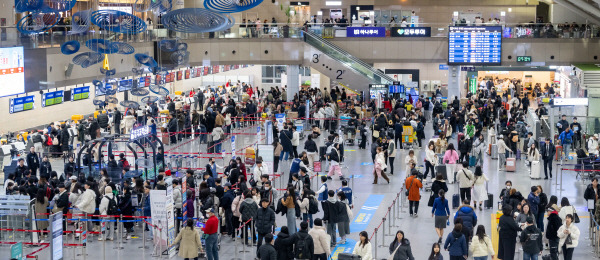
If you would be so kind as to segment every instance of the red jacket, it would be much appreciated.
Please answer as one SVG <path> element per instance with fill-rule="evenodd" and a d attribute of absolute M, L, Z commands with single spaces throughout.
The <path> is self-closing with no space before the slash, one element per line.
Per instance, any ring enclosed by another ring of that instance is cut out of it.
<path fill-rule="evenodd" d="M 204 233 L 208 235 L 210 235 L 216 233 L 217 233 L 218 229 L 219 222 L 217 217 L 213 215 L 212 217 L 209 217 L 203 230 Z"/>

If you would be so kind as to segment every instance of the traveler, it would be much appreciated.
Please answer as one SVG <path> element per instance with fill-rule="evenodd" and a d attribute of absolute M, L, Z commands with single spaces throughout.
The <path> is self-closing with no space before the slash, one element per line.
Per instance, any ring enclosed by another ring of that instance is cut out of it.
<path fill-rule="evenodd" d="M 378 177 L 380 176 L 385 179 L 388 183 L 388 185 L 390 181 L 389 179 L 386 175 L 385 170 L 387 168 L 382 147 L 377 147 L 376 151 L 377 151 L 376 157 L 375 160 L 373 172 L 374 180 L 375 181 L 371 184 L 377 184 L 378 182 Z"/>
<path fill-rule="evenodd" d="M 417 217 L 419 202 L 421 197 L 420 190 L 423 186 L 421 182 L 417 177 L 418 173 L 417 171 L 412 171 L 410 176 L 405 181 L 405 186 L 407 190 L 409 203 L 409 212 L 411 217 Z"/>
<path fill-rule="evenodd" d="M 96 195 L 94 191 L 92 189 L 93 183 L 88 181 L 84 185 L 85 190 L 79 197 L 74 207 L 77 208 L 87 214 L 94 214 L 96 206 Z"/>
<path fill-rule="evenodd" d="M 426 151 L 425 161 L 425 165 L 426 169 L 424 175 L 424 180 L 427 180 L 427 176 L 431 168 L 431 175 L 433 179 L 435 175 L 435 165 L 436 167 L 439 161 L 438 157 L 434 150 L 435 148 L 435 144 L 431 140 L 428 145 L 428 147 Z"/>
<path fill-rule="evenodd" d="M 283 150 L 283 146 L 280 144 L 278 139 L 276 138 L 274 138 L 273 143 L 274 154 L 273 152 L 274 160 L 274 172 L 277 172 L 279 168 L 280 154 L 281 154 Z"/>
<path fill-rule="evenodd" d="M 499 163 L 499 167 L 498 165 L 499 170 L 504 171 L 505 169 L 506 159 L 506 155 L 507 151 L 511 153 L 515 152 L 509 148 L 506 144 L 504 140 L 503 135 L 499 135 L 498 139 L 496 144 L 497 144 Z"/>
<path fill-rule="evenodd" d="M 46 189 L 40 188 L 37 192 L 35 199 L 34 207 L 36 213 L 46 214 L 48 211 L 49 202 L 47 197 L 46 196 Z M 36 222 L 38 231 L 39 230 L 46 230 L 49 226 L 49 222 L 46 220 L 39 220 L 37 221 Z M 45 218 L 42 216 L 38 217 L 35 218 L 41 219 Z M 44 233 L 44 237 L 48 235 Z"/>
<path fill-rule="evenodd" d="M 540 147 L 541 159 L 542 157 L 545 176 L 545 179 L 548 179 L 548 173 L 550 174 L 550 178 L 552 178 L 552 162 L 553 162 L 556 151 L 555 147 L 554 146 L 550 141 L 551 140 L 548 136 L 545 141 L 545 144 Z"/>
<path fill-rule="evenodd" d="M 460 191 L 460 197 L 461 201 L 467 200 L 471 201 L 471 189 L 473 185 L 474 178 L 473 174 L 468 168 L 469 165 L 468 160 L 462 162 L 462 166 L 463 168 L 456 174 L 456 178 L 459 183 Z"/>
<path fill-rule="evenodd" d="M 400 260 L 413 260 L 415 259 L 412 253 L 411 246 L 409 240 L 405 238 L 403 231 L 399 230 L 396 234 L 395 239 L 391 243 L 389 247 L 389 252 L 391 257 L 387 259 Z"/>
<path fill-rule="evenodd" d="M 454 144 L 450 143 L 447 147 L 443 158 L 443 162 L 446 164 L 447 172 L 447 176 L 450 184 L 454 183 L 454 174 L 456 171 L 456 164 L 459 158 L 458 154 L 455 150 L 454 148 Z"/>
<path fill-rule="evenodd" d="M 467 241 L 465 237 L 462 232 L 463 225 L 459 223 L 454 225 L 453 232 L 449 233 L 444 244 L 445 250 L 449 251 L 450 260 L 462 260 L 467 259 L 468 255 L 468 250 Z"/>
<path fill-rule="evenodd" d="M 104 195 L 101 200 L 100 206 L 99 207 L 99 211 L 100 215 L 119 215 L 118 208 L 117 200 L 110 185 L 104 188 Z M 116 227 L 116 223 L 113 224 L 110 220 L 115 219 L 112 217 L 104 217 L 104 220 L 110 221 L 105 223 L 106 231 L 105 233 L 100 235 L 98 241 L 106 240 L 113 240 Z"/>
<path fill-rule="evenodd" d="M 309 160 L 309 167 L 310 169 L 314 169 L 314 162 L 319 160 L 318 159 L 318 149 L 316 144 L 314 140 L 313 141 L 313 136 L 314 135 L 310 134 L 307 137 L 307 141 L 305 141 L 304 148 L 307 153 L 307 156 Z"/>
<path fill-rule="evenodd" d="M 330 246 L 331 242 L 331 237 L 327 234 L 323 226 L 323 222 L 320 218 L 314 219 L 314 227 L 308 233 L 312 238 L 314 245 L 314 251 L 313 260 L 327 260 L 327 256 L 331 255 L 331 250 Z M 356 251 L 356 245 L 354 249 Z M 370 244 L 369 247 L 370 249 Z"/>
<path fill-rule="evenodd" d="M 243 201 L 239 204 L 239 208 L 236 204 L 236 202 L 234 199 L 234 204 L 240 213 L 241 217 L 241 225 L 243 225 L 242 230 L 242 236 L 244 239 L 244 243 L 248 246 L 248 233 L 251 233 L 252 239 L 252 244 L 256 243 L 255 242 L 255 228 L 251 225 L 249 221 L 255 218 L 258 210 L 258 206 L 253 199 L 250 191 L 246 191 L 243 197 Z M 232 205 L 232 210 L 236 211 Z M 247 230 L 250 229 L 250 232 Z M 241 198 L 238 199 L 241 200 Z"/>
<path fill-rule="evenodd" d="M 439 191 L 442 190 L 445 192 L 448 192 L 448 188 L 445 181 L 444 180 L 442 175 L 441 174 L 437 174 L 434 181 L 433 182 L 431 188 L 432 195 L 434 200 L 438 197 Z M 433 206 L 433 202 L 432 200 L 431 206 Z"/>
<path fill-rule="evenodd" d="M 467 168 L 468 166 L 469 158 L 469 154 L 471 150 L 472 146 L 472 144 L 470 140 L 469 139 L 468 140 L 466 135 L 459 135 L 459 137 L 458 148 L 460 152 L 459 161 L 465 163 L 463 162 L 467 162 Z"/>
<path fill-rule="evenodd" d="M 479 134 L 479 137 L 473 141 L 472 150 L 472 156 L 475 156 L 476 160 L 476 165 L 482 166 L 483 164 L 483 155 L 487 149 L 487 146 L 485 142 L 483 134 Z"/>
<path fill-rule="evenodd" d="M 509 180 L 508 179 L 505 183 L 505 189 L 504 187 L 500 193 L 500 194 L 499 198 L 502 205 L 503 206 L 509 204 L 510 192 L 512 188 L 512 182 Z"/>
<path fill-rule="evenodd" d="M 479 202 L 479 208 L 480 212 L 482 209 L 482 205 L 484 201 L 488 200 L 488 193 L 486 183 L 489 180 L 485 174 L 483 174 L 482 170 L 481 165 L 477 165 L 475 170 L 473 186 L 473 207 L 477 208 L 477 202 Z"/>
<path fill-rule="evenodd" d="M 224 215 L 225 221 L 226 231 L 228 235 L 232 235 L 235 231 L 234 232 L 233 220 L 233 216 L 232 205 L 235 198 L 235 196 L 234 192 L 231 188 L 231 184 L 229 183 L 225 183 L 224 186 L 224 193 L 223 197 L 220 201 L 220 206 L 224 211 Z"/>
<path fill-rule="evenodd" d="M 355 245 L 352 254 L 360 256 L 360 260 L 372 260 L 372 247 L 368 237 L 368 233 L 365 231 L 361 231 L 359 234 L 359 240 Z"/>
<path fill-rule="evenodd" d="M 27 165 L 33 175 L 36 175 L 37 173 L 37 169 L 40 168 L 40 162 L 38 154 L 35 152 L 35 148 L 33 147 L 31 147 L 29 152 L 26 157 Z M 40 173 L 40 177 L 42 176 Z"/>
<path fill-rule="evenodd" d="M 132 190 L 130 186 L 123 186 L 123 194 L 120 199 L 119 204 L 120 214 L 127 216 L 133 216 L 135 213 L 134 208 L 132 205 L 132 201 L 131 197 L 132 193 Z M 131 239 L 131 234 L 133 233 L 133 229 L 134 223 L 129 221 L 133 218 L 127 217 L 123 217 L 123 220 L 126 220 L 126 222 L 122 224 L 126 231 L 126 236 L 125 236 L 127 240 Z"/>
<path fill-rule="evenodd" d="M 281 200 L 282 205 L 286 207 L 287 208 L 286 215 L 288 229 L 290 233 L 290 235 L 293 235 L 296 231 L 296 206 L 297 202 L 296 195 L 295 191 L 293 187 L 288 187 L 287 191 L 283 198 Z"/>
<path fill-rule="evenodd" d="M 294 258 L 293 245 L 289 238 L 290 238 L 289 232 L 287 226 L 282 226 L 280 231 L 277 235 L 277 237 L 274 243 L 274 246 L 277 252 L 277 260 L 287 260 L 292 259 Z"/>
<path fill-rule="evenodd" d="M 516 242 L 517 232 L 521 231 L 521 228 L 517 224 L 512 216 L 513 207 L 509 205 L 504 205 L 502 209 L 503 215 L 499 218 L 498 231 L 499 240 L 498 247 L 498 254 L 497 258 L 504 260 L 514 260 L 515 251 L 516 247 Z"/>
<path fill-rule="evenodd" d="M 327 158 L 330 163 L 330 167 L 328 172 L 327 177 L 330 181 L 332 179 L 331 176 L 333 176 L 336 172 L 339 177 L 342 181 L 344 178 L 342 174 L 341 168 L 339 164 L 341 160 L 341 157 L 339 149 L 338 151 L 339 145 L 340 144 L 335 143 L 334 144 L 330 146 L 330 151 L 327 155 Z"/>
<path fill-rule="evenodd" d="M 310 206 L 312 202 L 316 206 L 318 210 L 318 204 L 313 194 L 315 193 L 306 187 L 305 187 L 302 193 L 302 199 L 297 201 L 298 204 L 302 214 L 302 220 L 308 222 L 310 227 L 312 228 L 313 222 L 313 214 L 309 212 L 311 210 Z"/>
<path fill-rule="evenodd" d="M 598 200 L 600 197 L 600 188 L 598 185 L 598 177 L 594 177 L 592 180 L 592 183 L 588 185 L 584 193 L 584 198 L 586 202 L 589 200 L 593 200 L 593 204 L 592 209 L 590 209 L 591 213 L 595 215 L 596 204 Z"/>
<path fill-rule="evenodd" d="M 261 246 L 258 247 L 257 251 L 259 252 L 258 254 L 261 260 L 276 260 L 277 258 L 277 252 L 274 246 L 273 245 L 273 234 L 269 233 L 264 236 L 265 240 L 265 244 Z M 260 244 L 260 239 L 259 242 Z"/>
<path fill-rule="evenodd" d="M 208 217 L 204 228 L 203 229 L 204 234 L 207 236 L 205 240 L 206 246 L 206 254 L 208 260 L 219 260 L 218 249 L 218 232 L 219 220 L 215 215 L 214 210 L 215 209 L 211 208 L 205 211 Z M 188 222 L 188 226 L 190 226 L 190 219 Z M 197 233 L 194 229 L 193 232 Z M 253 235 L 254 237 L 254 232 Z"/>
<path fill-rule="evenodd" d="M 558 236 L 558 231 L 562 225 L 562 221 L 558 215 L 558 213 L 554 208 L 548 208 L 549 213 L 547 218 L 548 222 L 546 229 L 546 235 L 545 235 L 548 240 L 549 244 L 549 248 L 551 260 L 558 260 L 559 245 L 560 239 Z M 556 198 L 555 196 L 552 197 Z"/>
<path fill-rule="evenodd" d="M 325 176 L 321 176 L 321 183 L 322 183 L 319 189 L 316 193 L 318 200 L 322 202 L 327 200 L 328 196 L 328 192 L 327 177 Z"/>
<path fill-rule="evenodd" d="M 172 182 L 172 193 L 175 211 L 176 221 L 176 232 L 179 232 L 179 229 L 181 225 L 182 211 L 182 193 L 181 188 L 179 184 L 179 180 L 177 179 L 173 179 Z"/>
<path fill-rule="evenodd" d="M 558 230 L 557 234 L 560 239 L 559 244 L 559 252 L 561 249 L 564 256 L 564 260 L 573 260 L 573 255 L 574 249 L 578 246 L 578 242 L 580 235 L 580 231 L 577 226 L 573 223 L 574 219 L 573 214 L 569 214 L 563 219 L 564 223 Z"/>
<path fill-rule="evenodd" d="M 562 151 L 564 152 L 568 159 L 568 154 L 571 150 L 570 147 L 573 142 L 574 136 L 574 134 L 568 126 L 564 131 L 560 133 L 559 137 L 560 143 L 563 147 Z"/>
<path fill-rule="evenodd" d="M 338 202 L 335 203 L 338 209 L 339 218 L 338 227 L 338 231 L 341 239 L 337 244 L 346 244 L 346 236 L 350 234 L 350 222 L 353 217 L 352 211 L 348 205 L 348 201 L 343 191 L 338 191 L 337 196 Z"/>
<path fill-rule="evenodd" d="M 476 233 L 471 242 L 469 251 L 471 251 L 473 256 L 474 260 L 487 260 L 490 254 L 494 260 L 494 251 L 492 242 L 490 238 L 486 235 L 485 231 L 485 227 L 482 225 L 478 225 L 477 228 Z"/>
<path fill-rule="evenodd" d="M 268 234 L 270 234 L 274 231 L 275 219 L 275 214 L 273 210 L 269 206 L 269 201 L 263 198 L 261 201 L 261 207 L 257 211 L 256 219 L 255 221 L 256 231 L 258 235 L 257 246 L 257 257 L 262 258 L 260 254 L 260 248 L 262 243 L 262 239 Z"/>
<path fill-rule="evenodd" d="M 413 162 L 416 166 L 416 164 L 418 160 L 415 154 L 414 150 L 411 149 L 406 156 L 404 162 L 405 162 L 406 170 L 406 175 L 408 176 L 410 173 L 412 168 L 410 167 Z"/>
<path fill-rule="evenodd" d="M 563 197 L 561 200 L 561 207 L 559 211 L 559 216 L 562 220 L 563 225 L 565 222 L 566 216 L 570 214 L 570 215 L 574 215 L 576 212 L 576 211 L 575 207 L 571 205 L 568 199 L 569 198 Z"/>
<path fill-rule="evenodd" d="M 467 243 L 473 235 L 473 229 L 477 224 L 477 216 L 475 212 L 473 207 L 470 206 L 470 201 L 466 198 L 455 214 L 454 219 L 460 218 L 462 221 L 462 231 L 466 236 Z"/>
<path fill-rule="evenodd" d="M 304 221 L 300 223 L 300 230 L 292 235 L 290 239 L 294 245 L 294 255 L 295 259 L 302 260 L 308 260 L 313 259 L 314 251 L 314 243 L 312 237 L 308 233 L 308 223 Z"/>
<path fill-rule="evenodd" d="M 393 136 L 388 139 L 388 141 L 387 154 L 390 167 L 390 174 L 393 175 L 394 173 L 394 160 L 396 156 L 396 149 Z"/>
<path fill-rule="evenodd" d="M 335 247 L 336 240 L 336 236 L 337 224 L 339 221 L 340 217 L 338 213 L 337 202 L 335 198 L 335 191 L 329 189 L 328 194 L 328 199 L 321 202 L 322 209 L 324 214 L 323 219 L 324 223 L 327 225 L 326 228 L 327 232 L 330 236 L 330 247 Z"/>
<path fill-rule="evenodd" d="M 589 138 L 588 141 L 587 145 L 588 151 L 590 155 L 594 155 L 598 156 L 599 152 L 598 134 L 595 134 Z"/>
<path fill-rule="evenodd" d="M 543 249 L 542 240 L 542 234 L 540 230 L 534 226 L 534 218 L 528 217 L 526 221 L 526 226 L 521 233 L 519 240 L 522 245 L 523 253 L 523 260 L 537 260 L 537 256 L 541 253 Z"/>
<path fill-rule="evenodd" d="M 173 243 L 174 244 L 180 243 L 178 255 L 186 260 L 191 259 L 197 260 L 198 258 L 199 252 L 198 248 L 202 249 L 202 243 L 199 234 L 194 227 L 194 220 L 188 219 L 185 226 L 178 234 Z M 212 260 L 213 259 L 218 259 L 218 254 L 216 258 L 211 258 L 213 252 L 207 252 L 207 258 Z M 209 247 L 207 243 L 207 251 Z"/>
<path fill-rule="evenodd" d="M 448 201 L 445 197 L 445 191 L 441 189 L 438 193 L 439 197 L 435 198 L 432 209 L 432 217 L 436 216 L 435 217 L 435 229 L 437 234 L 439 238 L 437 243 L 441 243 L 443 235 L 444 229 L 446 228 L 450 213 L 449 207 L 448 205 Z"/>

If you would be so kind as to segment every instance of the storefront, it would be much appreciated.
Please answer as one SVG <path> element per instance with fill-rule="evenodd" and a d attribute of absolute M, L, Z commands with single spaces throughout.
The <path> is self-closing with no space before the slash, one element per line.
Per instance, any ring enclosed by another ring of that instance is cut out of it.
<path fill-rule="evenodd" d="M 530 97 L 537 84 L 541 88 L 542 92 L 547 92 L 547 87 L 555 87 L 555 93 L 559 93 L 561 84 L 557 77 L 558 74 L 555 67 L 476 67 L 474 72 L 467 72 L 467 87 L 468 91 L 473 92 L 480 86 L 482 81 L 492 80 L 497 92 L 503 93 L 503 92 L 507 91 L 512 82 L 519 80 L 521 88 L 517 83 L 514 90 L 521 96 L 526 94 Z"/>

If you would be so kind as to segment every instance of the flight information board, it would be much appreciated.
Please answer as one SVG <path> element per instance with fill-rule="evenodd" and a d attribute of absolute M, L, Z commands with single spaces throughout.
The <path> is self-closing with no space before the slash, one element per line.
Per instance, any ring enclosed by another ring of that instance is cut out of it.
<path fill-rule="evenodd" d="M 501 59 L 502 27 L 498 26 L 451 26 L 449 29 L 449 38 L 448 65 L 501 65 Z"/>
<path fill-rule="evenodd" d="M 90 87 L 88 86 L 83 86 L 85 87 L 80 87 L 74 88 L 71 92 L 72 98 L 71 96 L 71 101 L 75 101 L 79 100 L 86 99 L 89 97 Z"/>
<path fill-rule="evenodd" d="M 11 98 L 9 102 L 9 113 L 15 113 L 33 109 L 34 107 L 34 96 L 24 96 L 26 97 Z"/>
<path fill-rule="evenodd" d="M 60 90 L 59 91 L 44 93 L 42 96 L 42 107 L 45 107 L 63 103 L 63 101 L 64 91 Z"/>

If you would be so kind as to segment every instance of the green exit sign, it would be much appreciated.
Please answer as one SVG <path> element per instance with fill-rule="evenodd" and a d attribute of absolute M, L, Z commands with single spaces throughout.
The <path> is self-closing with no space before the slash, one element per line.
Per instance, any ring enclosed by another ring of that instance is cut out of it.
<path fill-rule="evenodd" d="M 517 56 L 517 62 L 531 62 L 531 56 Z"/>

